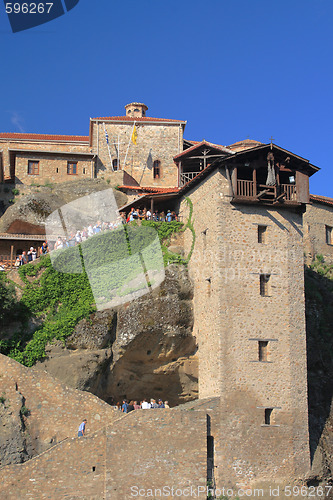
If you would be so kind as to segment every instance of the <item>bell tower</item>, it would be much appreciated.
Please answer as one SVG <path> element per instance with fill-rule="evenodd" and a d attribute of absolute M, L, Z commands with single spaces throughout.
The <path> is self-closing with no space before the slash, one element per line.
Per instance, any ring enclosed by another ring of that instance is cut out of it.
<path fill-rule="evenodd" d="M 146 112 L 148 108 L 145 104 L 136 102 L 132 102 L 134 103 L 127 104 L 125 107 L 126 112 L 126 116 L 133 117 L 144 117 L 146 116 Z"/>

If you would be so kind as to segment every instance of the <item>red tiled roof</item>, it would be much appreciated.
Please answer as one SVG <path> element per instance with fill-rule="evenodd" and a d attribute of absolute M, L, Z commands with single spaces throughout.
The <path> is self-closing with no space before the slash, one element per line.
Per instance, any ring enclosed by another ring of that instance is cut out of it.
<path fill-rule="evenodd" d="M 40 134 L 30 133 L 0 133 L 0 139 L 28 140 L 52 141 L 85 142 L 89 142 L 89 136 L 83 136 L 61 135 Z"/>
<path fill-rule="evenodd" d="M 100 117 L 92 118 L 91 120 L 117 121 L 142 122 L 169 122 L 182 123 L 186 123 L 186 122 L 182 120 L 168 119 L 162 118 L 144 117 L 140 117 L 120 116 L 115 116 L 111 117 Z"/>
<path fill-rule="evenodd" d="M 118 189 L 127 189 L 132 190 L 141 191 L 149 193 L 170 193 L 177 192 L 180 190 L 176 187 L 172 188 L 163 188 L 151 187 L 133 186 L 129 186 L 123 185 L 118 187 L 120 188 Z"/>
<path fill-rule="evenodd" d="M 174 159 L 181 157 L 196 149 L 202 145 L 206 145 L 214 148 L 220 150 L 225 153 L 231 154 L 232 153 L 227 147 L 208 142 L 204 140 L 200 142 L 197 142 L 191 147 L 185 150 L 174 157 Z M 194 142 L 192 141 L 187 141 L 190 142 Z"/>
<path fill-rule="evenodd" d="M 192 145 L 197 145 L 202 143 L 206 143 L 212 145 L 216 147 L 223 148 L 229 148 L 229 146 L 226 146 L 209 142 L 203 139 L 204 140 L 200 141 L 187 140 L 187 142 L 194 144 Z"/>
<path fill-rule="evenodd" d="M 326 204 L 332 206 L 333 206 L 333 198 L 318 195 L 314 195 L 310 194 L 310 201 L 318 202 L 321 203 Z"/>
<path fill-rule="evenodd" d="M 251 139 L 244 139 L 246 140 L 239 141 L 232 144 L 227 147 L 232 150 L 243 149 L 247 149 L 255 147 L 260 145 L 262 144 L 264 144 L 259 141 Z"/>

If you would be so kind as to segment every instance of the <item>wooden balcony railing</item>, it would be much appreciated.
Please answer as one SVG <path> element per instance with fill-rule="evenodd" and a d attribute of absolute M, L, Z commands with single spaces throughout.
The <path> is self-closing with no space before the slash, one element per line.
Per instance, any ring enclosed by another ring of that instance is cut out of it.
<path fill-rule="evenodd" d="M 254 195 L 254 182 L 249 180 L 241 180 L 237 179 L 237 196 L 242 197 L 253 197 Z"/>
<path fill-rule="evenodd" d="M 180 187 L 184 186 L 186 183 L 190 181 L 200 173 L 201 172 L 187 172 L 185 173 L 181 173 L 180 176 Z"/>
<path fill-rule="evenodd" d="M 292 184 L 282 184 L 278 186 L 268 186 L 260 184 L 255 185 L 253 181 L 249 180 L 243 180 L 237 179 L 237 189 L 236 196 L 240 198 L 256 198 L 258 194 L 258 200 L 260 197 L 260 192 L 267 191 L 262 199 L 270 197 L 272 202 L 277 198 L 286 201 L 297 202 L 296 191 L 296 185 Z M 285 192 L 285 196 L 280 196 Z"/>
<path fill-rule="evenodd" d="M 286 194 L 285 200 L 288 201 L 297 201 L 296 194 L 296 186 L 293 184 L 281 184 L 281 192 L 285 192 Z"/>

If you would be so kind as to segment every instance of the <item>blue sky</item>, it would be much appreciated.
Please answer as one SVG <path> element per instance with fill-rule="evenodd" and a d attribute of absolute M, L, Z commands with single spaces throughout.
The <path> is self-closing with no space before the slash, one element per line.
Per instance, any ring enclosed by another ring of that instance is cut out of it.
<path fill-rule="evenodd" d="M 134 101 L 147 103 L 149 116 L 188 120 L 184 138 L 196 140 L 204 139 L 224 145 L 246 138 L 269 142 L 271 136 L 276 144 L 310 160 L 322 170 L 311 178 L 311 192 L 333 197 L 333 168 L 331 159 L 333 102 L 332 98 L 333 4 L 332 0 L 231 0 L 176 0 L 163 1 L 159 0 L 80 0 L 79 4 L 65 15 L 39 27 L 13 34 L 2 3 L 0 9 L 1 78 L 0 131 L 88 135 L 89 117 L 123 115 L 125 104 Z"/>

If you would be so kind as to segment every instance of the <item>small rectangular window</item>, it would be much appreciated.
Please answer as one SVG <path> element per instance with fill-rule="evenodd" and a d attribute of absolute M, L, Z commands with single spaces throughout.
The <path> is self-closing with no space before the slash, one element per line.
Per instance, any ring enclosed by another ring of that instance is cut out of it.
<path fill-rule="evenodd" d="M 271 425 L 271 417 L 273 409 L 274 408 L 265 408 L 265 425 Z"/>
<path fill-rule="evenodd" d="M 155 179 L 159 179 L 161 176 L 161 162 L 159 160 L 155 160 L 153 164 L 153 178 Z"/>
<path fill-rule="evenodd" d="M 326 224 L 326 243 L 329 245 L 333 245 L 333 227 L 327 226 Z"/>
<path fill-rule="evenodd" d="M 266 242 L 266 234 L 267 226 L 262 225 L 258 225 L 258 243 L 265 244 Z"/>
<path fill-rule="evenodd" d="M 77 175 L 77 162 L 68 162 L 67 165 L 67 174 L 70 175 Z"/>
<path fill-rule="evenodd" d="M 28 174 L 31 175 L 39 175 L 39 161 L 28 161 Z"/>
<path fill-rule="evenodd" d="M 83 168 L 83 174 L 86 174 L 86 168 Z"/>
<path fill-rule="evenodd" d="M 268 274 L 260 274 L 260 295 L 263 296 L 269 296 L 269 285 L 270 275 Z"/>
<path fill-rule="evenodd" d="M 259 361 L 266 362 L 268 361 L 268 341 L 258 341 L 258 353 Z"/>

